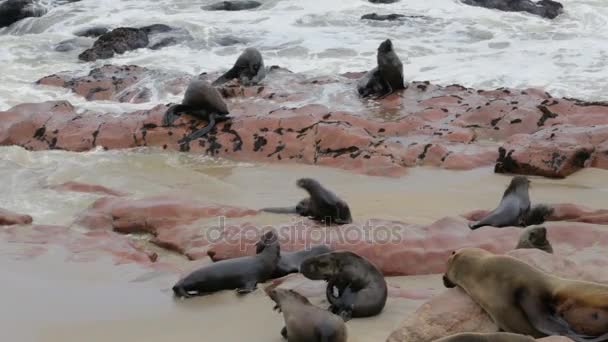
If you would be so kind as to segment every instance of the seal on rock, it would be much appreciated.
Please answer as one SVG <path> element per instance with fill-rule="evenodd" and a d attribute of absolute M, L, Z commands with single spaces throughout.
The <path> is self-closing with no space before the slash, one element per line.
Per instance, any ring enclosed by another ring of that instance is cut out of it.
<path fill-rule="evenodd" d="M 256 85 L 264 79 L 266 75 L 266 71 L 261 53 L 255 48 L 250 47 L 245 49 L 241 55 L 237 59 L 233 67 L 212 83 L 213 86 L 217 86 L 236 78 L 240 81 L 241 85 L 245 86 Z"/>
<path fill-rule="evenodd" d="M 525 176 L 516 176 L 511 181 L 504 193 L 498 207 L 491 212 L 486 217 L 475 223 L 469 224 L 470 229 L 476 229 L 485 226 L 501 227 L 510 226 L 524 226 L 530 210 L 529 187 L 530 182 Z"/>
<path fill-rule="evenodd" d="M 521 234 L 517 245 L 515 249 L 525 249 L 536 248 L 544 251 L 548 253 L 553 253 L 553 249 L 550 243 L 547 238 L 547 232 L 545 227 L 538 226 L 534 227 L 529 227 L 524 229 Z"/>
<path fill-rule="evenodd" d="M 256 289 L 258 283 L 264 282 L 270 279 L 276 268 L 280 255 L 280 248 L 277 235 L 275 231 L 269 231 L 264 234 L 258 243 L 265 245 L 264 251 L 254 256 L 248 256 L 224 260 L 213 263 L 196 270 L 177 282 L 172 288 L 176 297 L 190 297 L 194 295 L 203 295 L 223 290 L 231 290 L 236 289 L 238 294 L 245 294 L 251 292 Z"/>
<path fill-rule="evenodd" d="M 265 212 L 285 214 L 294 213 L 328 224 L 347 224 L 352 223 L 352 218 L 350 209 L 347 203 L 338 197 L 332 192 L 324 187 L 317 181 L 311 178 L 302 178 L 297 180 L 296 185 L 308 192 L 310 197 L 304 199 L 299 202 L 296 207 L 276 208 L 264 208 L 260 210 Z"/>
<path fill-rule="evenodd" d="M 377 67 L 368 72 L 365 76 L 360 79 L 357 85 L 357 89 L 360 96 L 367 97 L 373 95 L 383 97 L 391 94 L 395 91 L 405 88 L 403 76 L 403 66 L 401 61 L 393 49 L 393 44 L 389 38 L 382 42 L 378 48 L 377 57 Z"/>
<path fill-rule="evenodd" d="M 438 339 L 433 342 L 532 342 L 537 341 L 529 336 L 517 334 L 501 332 L 496 333 L 460 333 Z"/>
<path fill-rule="evenodd" d="M 378 315 L 384 308 L 387 298 L 387 285 L 384 277 L 377 267 L 366 259 L 354 253 L 346 251 L 336 251 L 308 258 L 301 263 L 300 272 L 306 277 L 313 280 L 327 280 L 326 296 L 330 304 L 330 311 L 341 316 L 347 321 L 352 317 L 368 317 Z"/>
<path fill-rule="evenodd" d="M 215 125 L 217 120 L 227 120 L 229 112 L 227 106 L 218 90 L 205 81 L 198 79 L 194 79 L 188 86 L 181 104 L 170 106 L 166 112 L 162 122 L 163 126 L 170 126 L 177 117 L 183 113 L 187 113 L 201 120 L 208 120 L 208 125 L 203 128 L 198 130 L 183 138 L 178 143 L 184 144 L 201 137 L 209 132 Z"/>
<path fill-rule="evenodd" d="M 295 291 L 290 289 L 283 289 L 275 288 L 267 291 L 268 296 L 276 303 L 274 309 L 283 313 L 285 326 L 280 333 L 289 341 L 303 341 L 310 342 L 322 341 L 333 342 L 347 342 L 347 329 L 343 320 L 339 317 L 310 303 L 307 298 Z"/>
<path fill-rule="evenodd" d="M 563 335 L 577 342 L 588 341 L 608 341 L 608 285 L 562 278 L 549 274 L 511 256 L 494 254 L 479 248 L 464 248 L 452 253 L 448 260 L 446 272 L 443 277 L 444 285 L 449 288 L 457 286 L 464 290 L 492 319 L 502 331 L 528 335 L 537 338 L 554 335 Z"/>
<path fill-rule="evenodd" d="M 308 258 L 331 252 L 332 250 L 329 246 L 323 245 L 318 245 L 298 251 L 290 252 L 281 252 L 280 258 L 272 278 L 279 278 L 289 274 L 299 272 L 301 263 Z M 266 247 L 264 244 L 256 244 L 256 254 L 263 252 Z"/>

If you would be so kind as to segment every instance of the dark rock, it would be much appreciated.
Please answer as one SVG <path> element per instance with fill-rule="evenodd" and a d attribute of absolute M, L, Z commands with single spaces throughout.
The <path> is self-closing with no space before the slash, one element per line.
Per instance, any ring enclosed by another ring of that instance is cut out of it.
<path fill-rule="evenodd" d="M 361 17 L 361 19 L 373 20 L 380 21 L 392 21 L 401 20 L 405 18 L 406 16 L 401 14 L 397 14 L 379 15 L 376 13 L 372 13 L 370 14 L 366 14 Z"/>
<path fill-rule="evenodd" d="M 87 38 L 77 37 L 79 38 L 75 38 L 62 41 L 55 46 L 54 50 L 60 52 L 65 52 L 74 50 L 78 48 L 85 48 L 90 47 L 90 40 L 86 39 Z"/>
<path fill-rule="evenodd" d="M 219 37 L 214 40 L 218 45 L 223 46 L 228 46 L 247 43 L 246 39 L 239 38 L 232 36 L 226 36 L 222 37 Z"/>
<path fill-rule="evenodd" d="M 373 3 L 388 4 L 397 2 L 400 0 L 369 0 L 369 2 Z"/>
<path fill-rule="evenodd" d="M 32 17 L 39 17 L 43 15 L 47 12 L 47 9 L 37 4 L 32 0 L 6 0 L 0 4 L 0 27 L 5 27 L 25 18 Z"/>
<path fill-rule="evenodd" d="M 193 38 L 187 30 L 180 28 L 175 28 L 162 24 L 155 24 L 139 28 L 148 34 L 149 43 L 148 48 L 155 50 L 169 46 L 178 44 L 183 42 L 192 40 Z"/>
<path fill-rule="evenodd" d="M 542 0 L 535 3 L 529 0 L 463 0 L 464 4 L 492 9 L 497 9 L 502 11 L 519 12 L 526 12 L 546 18 L 553 19 L 563 12 L 563 5 L 558 2 L 550 0 Z"/>
<path fill-rule="evenodd" d="M 210 11 L 236 11 L 252 9 L 261 6 L 261 3 L 256 1 L 244 0 L 238 0 L 234 1 L 223 1 L 207 6 L 203 6 L 202 9 Z"/>
<path fill-rule="evenodd" d="M 94 61 L 98 59 L 105 59 L 113 57 L 116 54 L 122 54 L 128 51 L 146 47 L 149 43 L 148 36 L 144 30 L 133 28 L 123 28 L 125 27 L 115 29 L 99 37 L 92 48 L 86 50 L 79 55 L 79 59 L 85 61 Z"/>
<path fill-rule="evenodd" d="M 83 37 L 94 37 L 92 38 L 98 37 L 109 32 L 109 28 L 101 26 L 95 26 L 97 27 L 93 27 L 77 31 L 74 33 L 76 36 Z"/>

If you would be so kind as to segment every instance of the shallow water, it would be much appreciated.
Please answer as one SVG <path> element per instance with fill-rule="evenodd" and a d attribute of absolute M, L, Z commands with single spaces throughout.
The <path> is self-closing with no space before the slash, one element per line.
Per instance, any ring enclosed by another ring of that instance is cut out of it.
<path fill-rule="evenodd" d="M 149 104 L 88 103 L 82 98 L 61 89 L 33 86 L 32 82 L 42 77 L 62 70 L 88 74 L 90 67 L 108 64 L 133 64 L 168 71 L 195 73 L 226 70 L 246 46 L 255 46 L 261 50 L 268 65 L 278 65 L 311 75 L 333 75 L 341 72 L 369 70 L 375 65 L 375 49 L 383 39 L 391 38 L 404 64 L 404 73 L 407 80 L 428 80 L 444 84 L 459 83 L 469 86 L 487 88 L 507 86 L 516 87 L 541 86 L 555 94 L 598 100 L 608 98 L 608 55 L 603 47 L 607 39 L 608 3 L 602 0 L 562 0 L 566 12 L 553 21 L 522 13 L 507 13 L 463 5 L 455 0 L 402 1 L 392 4 L 377 5 L 361 0 L 259 0 L 264 5 L 256 10 L 232 13 L 202 11 L 200 6 L 214 1 L 164 0 L 138 0 L 106 1 L 85 0 L 54 8 L 42 18 L 29 18 L 9 28 L 0 29 L 0 62 L 3 70 L 0 85 L 0 111 L 22 102 L 66 99 L 80 106 L 122 112 L 127 109 L 150 108 Z M 58 42 L 75 37 L 71 34 L 80 29 L 98 25 L 113 26 L 141 26 L 162 23 L 188 29 L 195 39 L 191 42 L 154 51 L 146 49 L 130 52 L 111 59 L 88 63 L 78 61 L 77 56 L 83 49 L 67 52 L 56 52 L 52 49 Z M 395 13 L 425 17 L 408 19 L 399 23 L 369 22 L 360 20 L 361 15 L 373 12 L 382 14 Z M 238 37 L 248 43 L 222 47 L 215 41 L 226 36 Z M 159 92 L 153 102 L 160 103 L 179 100 L 179 96 Z"/>
<path fill-rule="evenodd" d="M 497 204 L 510 177 L 494 174 L 488 169 L 459 172 L 425 168 L 413 168 L 402 178 L 383 178 L 352 174 L 344 171 L 311 166 L 237 163 L 183 153 L 169 153 L 151 150 L 74 153 L 59 151 L 29 152 L 17 147 L 0 147 L 0 177 L 1 207 L 31 214 L 37 224 L 67 224 L 100 195 L 56 191 L 42 188 L 70 180 L 99 184 L 131 193 L 135 197 L 172 193 L 190 197 L 195 200 L 255 208 L 293 204 L 306 195 L 294 185 L 296 179 L 303 176 L 313 177 L 328 185 L 349 203 L 356 219 L 375 217 L 417 223 L 425 223 L 478 208 L 490 208 Z M 136 265 L 116 266 L 104 259 L 81 263 L 65 261 L 65 251 L 55 247 L 36 259 L 23 259 L 18 256 L 28 246 L 0 240 L 0 300 L 7 309 L 0 312 L 0 329 L 6 337 L 15 341 L 66 342 L 97 341 L 165 341 L 169 340 L 280 341 L 278 333 L 283 324 L 281 315 L 272 311 L 272 305 L 261 291 L 240 299 L 230 292 L 184 301 L 174 301 L 169 290 L 177 278 L 172 274 L 151 272 Z M 535 202 L 572 202 L 599 208 L 608 208 L 608 170 L 586 169 L 564 180 L 532 178 L 531 198 Z M 417 300 L 391 299 L 382 315 L 369 319 L 352 320 L 348 326 L 353 341 L 382 341 L 411 312 L 423 302 Z M 441 289 L 440 276 L 388 278 L 389 283 L 405 288 L 422 289 Z M 270 222 L 285 222 L 285 216 L 268 214 L 264 219 Z"/>

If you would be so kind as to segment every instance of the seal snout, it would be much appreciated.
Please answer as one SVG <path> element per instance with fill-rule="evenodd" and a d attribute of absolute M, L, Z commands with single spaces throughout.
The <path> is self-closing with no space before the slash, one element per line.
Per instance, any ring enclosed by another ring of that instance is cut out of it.
<path fill-rule="evenodd" d="M 443 283 L 446 288 L 452 288 L 456 287 L 456 284 L 455 284 L 449 280 L 449 278 L 444 274 L 442 278 L 443 279 Z"/>

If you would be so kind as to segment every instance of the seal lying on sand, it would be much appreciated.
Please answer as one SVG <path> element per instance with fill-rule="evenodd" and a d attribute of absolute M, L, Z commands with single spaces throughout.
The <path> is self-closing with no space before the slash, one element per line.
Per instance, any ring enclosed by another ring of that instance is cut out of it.
<path fill-rule="evenodd" d="M 186 144 L 208 133 L 215 126 L 216 120 L 226 120 L 229 113 L 227 106 L 218 90 L 205 81 L 198 79 L 194 79 L 189 85 L 185 93 L 182 103 L 168 108 L 162 122 L 163 126 L 170 126 L 177 117 L 183 113 L 189 114 L 201 120 L 208 120 L 209 124 L 205 127 L 194 132 L 180 140 L 179 144 Z"/>
<path fill-rule="evenodd" d="M 329 190 L 325 188 L 316 180 L 309 178 L 303 178 L 296 181 L 296 185 L 308 192 L 310 197 L 300 201 L 296 207 L 278 208 L 265 208 L 260 211 L 275 213 L 295 213 L 328 224 L 332 223 L 337 224 L 347 224 L 352 223 L 352 218 L 349 206 L 346 202 L 342 200 Z"/>
<path fill-rule="evenodd" d="M 547 238 L 547 232 L 545 227 L 529 227 L 523 230 L 520 236 L 516 249 L 525 249 L 536 248 L 544 251 L 548 253 L 553 253 L 553 249 L 550 243 Z"/>
<path fill-rule="evenodd" d="M 256 49 L 251 47 L 244 50 L 242 54 L 238 58 L 233 67 L 212 83 L 213 86 L 217 86 L 235 78 L 240 81 L 241 85 L 246 86 L 258 84 L 260 82 L 265 78 L 266 74 L 262 54 Z"/>
<path fill-rule="evenodd" d="M 271 278 L 279 278 L 291 273 L 295 273 L 299 272 L 301 263 L 308 258 L 311 257 L 331 252 L 331 248 L 325 245 L 312 246 L 311 248 L 293 252 L 281 252 L 280 258 L 277 266 Z M 264 251 L 267 245 L 258 243 L 256 246 L 256 253 L 258 254 Z"/>
<path fill-rule="evenodd" d="M 445 286 L 449 288 L 457 286 L 463 289 L 492 319 L 502 331 L 528 335 L 537 338 L 553 335 L 562 335 L 578 342 L 587 341 L 608 341 L 608 286 L 596 283 L 566 279 L 551 275 L 513 257 L 504 255 L 496 255 L 478 248 L 464 248 L 452 253 L 448 261 L 447 270 L 443 277 Z"/>
<path fill-rule="evenodd" d="M 347 320 L 353 317 L 369 317 L 379 314 L 385 306 L 387 298 L 387 284 L 381 272 L 371 263 L 363 257 L 348 251 L 342 251 L 328 253 L 306 259 L 301 263 L 300 272 L 306 277 L 313 280 L 324 280 L 328 282 L 326 290 L 327 298 L 331 305 L 329 310 Z M 333 290 L 337 290 L 337 296 Z"/>
<path fill-rule="evenodd" d="M 360 96 L 364 97 L 371 96 L 377 96 L 381 97 L 389 95 L 395 91 L 405 88 L 403 77 L 403 69 L 402 62 L 394 51 L 392 41 L 387 39 L 378 46 L 377 59 L 378 66 L 370 71 L 363 77 L 359 81 L 357 85 L 357 89 Z"/>
<path fill-rule="evenodd" d="M 339 317 L 325 310 L 319 308 L 310 303 L 307 298 L 293 290 L 275 288 L 267 291 L 268 296 L 276 303 L 274 309 L 283 313 L 285 324 L 285 328 L 282 329 L 281 334 L 289 341 L 316 342 L 347 342 L 347 329 L 343 320 Z"/>
<path fill-rule="evenodd" d="M 258 243 L 265 245 L 263 252 L 254 256 L 247 256 L 219 261 L 205 266 L 191 273 L 184 278 L 178 281 L 173 287 L 174 294 L 178 297 L 190 297 L 193 295 L 202 295 L 224 290 L 229 290 L 236 289 L 238 294 L 246 294 L 256 289 L 258 283 L 264 282 L 270 279 L 276 268 L 280 255 L 280 249 L 277 234 L 271 231 L 264 234 L 264 235 Z"/>
<path fill-rule="evenodd" d="M 470 229 L 476 229 L 485 226 L 501 227 L 510 226 L 523 226 L 529 214 L 530 209 L 529 188 L 530 181 L 525 177 L 521 176 L 516 176 L 511 181 L 504 193 L 502 198 L 497 208 L 492 211 L 488 215 L 478 222 L 469 224 Z"/>
<path fill-rule="evenodd" d="M 434 342 L 532 342 L 537 341 L 531 337 L 523 335 L 510 333 L 499 332 L 497 333 L 463 333 L 455 334 L 450 336 L 435 340 Z"/>

